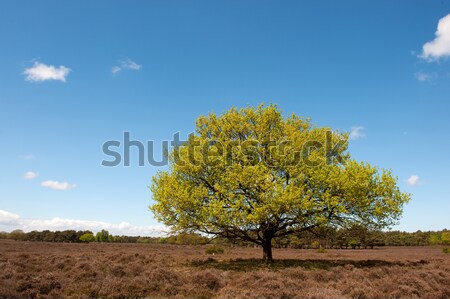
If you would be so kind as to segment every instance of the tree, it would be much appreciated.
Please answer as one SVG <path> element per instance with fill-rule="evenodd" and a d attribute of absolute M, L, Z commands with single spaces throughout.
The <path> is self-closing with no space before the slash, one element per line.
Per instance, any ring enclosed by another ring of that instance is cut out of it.
<path fill-rule="evenodd" d="M 241 109 L 233 108 L 221 115 L 211 114 L 199 117 L 196 123 L 196 130 L 182 146 L 177 146 L 169 155 L 170 166 L 168 170 L 158 172 L 153 178 L 151 189 L 155 203 L 150 207 L 157 219 L 177 231 L 199 232 L 228 238 L 239 239 L 257 244 L 263 248 L 263 259 L 272 262 L 272 239 L 311 230 L 324 225 L 338 227 L 344 227 L 350 224 L 359 223 L 372 227 L 387 227 L 397 222 L 402 211 L 402 206 L 410 199 L 409 195 L 401 192 L 397 186 L 397 179 L 392 176 L 391 171 L 377 168 L 366 163 L 353 161 L 347 151 L 348 134 L 325 127 L 313 126 L 309 120 L 293 115 L 284 118 L 276 105 L 260 105 L 256 108 L 250 107 Z"/>
<path fill-rule="evenodd" d="M 111 240 L 109 232 L 106 230 L 102 229 L 101 231 L 97 232 L 96 237 L 95 237 L 97 242 L 109 242 Z"/>
<path fill-rule="evenodd" d="M 96 241 L 96 237 L 91 233 L 87 233 L 83 234 L 83 235 L 79 237 L 79 239 L 81 242 L 85 242 L 89 243 L 90 242 L 94 242 Z"/>
<path fill-rule="evenodd" d="M 18 240 L 24 240 L 26 238 L 26 234 L 23 230 L 17 229 L 12 231 L 11 230 L 10 237 L 11 239 Z"/>
<path fill-rule="evenodd" d="M 433 232 L 429 237 L 429 244 L 431 245 L 435 245 L 440 244 L 441 241 L 439 232 Z"/>
<path fill-rule="evenodd" d="M 449 245 L 450 243 L 450 231 L 445 230 L 441 232 L 441 243 L 444 245 Z"/>

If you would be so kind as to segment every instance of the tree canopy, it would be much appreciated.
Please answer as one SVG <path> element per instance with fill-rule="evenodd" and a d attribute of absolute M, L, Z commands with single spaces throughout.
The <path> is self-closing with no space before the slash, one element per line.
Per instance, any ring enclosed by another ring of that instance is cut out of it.
<path fill-rule="evenodd" d="M 79 240 L 82 242 L 90 243 L 88 242 L 95 242 L 96 240 L 95 236 L 91 233 L 86 233 L 79 237 Z"/>
<path fill-rule="evenodd" d="M 176 231 L 200 232 L 228 238 L 242 239 L 263 246 L 263 259 L 272 260 L 272 239 L 324 226 L 343 227 L 356 224 L 379 228 L 387 227 L 397 222 L 402 212 L 402 206 L 410 200 L 410 195 L 401 192 L 390 170 L 380 169 L 367 163 L 353 160 L 348 152 L 348 133 L 313 125 L 309 119 L 302 118 L 294 114 L 284 117 L 276 105 L 262 105 L 256 107 L 232 108 L 219 116 L 213 113 L 197 118 L 195 133 L 191 134 L 186 143 L 174 149 L 169 156 L 170 165 L 168 170 L 158 172 L 153 178 L 151 189 L 155 203 L 150 208 L 158 219 Z"/>

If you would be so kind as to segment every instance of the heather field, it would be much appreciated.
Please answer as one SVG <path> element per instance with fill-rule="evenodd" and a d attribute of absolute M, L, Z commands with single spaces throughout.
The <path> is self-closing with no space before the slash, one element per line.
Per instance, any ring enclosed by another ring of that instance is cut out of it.
<path fill-rule="evenodd" d="M 205 255 L 206 246 L 198 246 L 155 244 L 104 244 L 98 243 L 84 244 L 28 242 L 0 240 L 0 298 L 197 298 L 427 298 L 450 298 L 450 255 L 443 253 L 441 247 L 385 247 L 370 249 L 357 249 L 327 250 L 324 254 L 312 249 L 274 249 L 275 262 L 270 266 L 260 261 L 261 248 L 225 248 L 225 254 Z"/>

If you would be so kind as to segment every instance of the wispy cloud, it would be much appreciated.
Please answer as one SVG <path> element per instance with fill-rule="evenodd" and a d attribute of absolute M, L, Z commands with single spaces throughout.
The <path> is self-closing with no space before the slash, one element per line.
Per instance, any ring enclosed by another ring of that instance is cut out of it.
<path fill-rule="evenodd" d="M 65 82 L 67 77 L 71 70 L 71 69 L 66 67 L 62 65 L 58 67 L 51 65 L 47 65 L 43 63 L 39 62 L 35 62 L 32 67 L 25 69 L 24 73 L 26 76 L 25 80 L 30 81 L 39 82 L 53 80 L 57 80 Z"/>
<path fill-rule="evenodd" d="M 29 171 L 25 173 L 23 177 L 24 177 L 24 179 L 30 180 L 34 179 L 38 177 L 38 173 L 31 171 Z"/>
<path fill-rule="evenodd" d="M 56 190 L 66 190 L 71 189 L 76 187 L 76 184 L 71 184 L 66 182 L 62 182 L 51 180 L 46 180 L 48 181 L 43 181 L 41 184 L 41 186 L 50 188 Z"/>
<path fill-rule="evenodd" d="M 437 76 L 437 74 L 435 73 L 427 73 L 420 71 L 415 73 L 415 78 L 420 82 L 430 82 L 434 80 Z"/>
<path fill-rule="evenodd" d="M 419 57 L 430 61 L 437 60 L 441 58 L 450 56 L 450 13 L 448 15 L 440 19 L 438 23 L 437 30 L 435 33 L 435 39 L 431 41 L 424 44 L 423 46 L 423 50 Z"/>
<path fill-rule="evenodd" d="M 120 60 L 118 65 L 113 66 L 111 70 L 113 74 L 115 74 L 123 70 L 131 70 L 136 71 L 141 69 L 142 65 L 140 65 L 128 58 L 127 58 L 123 60 Z"/>
<path fill-rule="evenodd" d="M 410 186 L 415 186 L 421 183 L 420 177 L 417 175 L 412 175 L 407 179 L 404 181 Z"/>
<path fill-rule="evenodd" d="M 64 230 L 68 229 L 81 230 L 90 230 L 96 232 L 105 229 L 114 234 L 125 235 L 159 236 L 165 236 L 170 230 L 164 226 L 136 226 L 127 222 L 113 223 L 91 220 L 86 220 L 68 219 L 56 217 L 51 219 L 22 219 L 19 215 L 6 211 L 0 210 L 0 225 L 2 229 L 6 229 L 10 231 L 16 229 L 21 229 L 25 231 L 40 230 Z"/>
<path fill-rule="evenodd" d="M 112 69 L 112 73 L 115 74 L 121 71 L 121 67 L 117 66 L 113 66 Z"/>
<path fill-rule="evenodd" d="M 354 126 L 356 127 L 351 127 L 350 134 L 349 133 L 349 138 L 350 140 L 354 140 L 364 138 L 366 137 L 365 132 L 365 127 L 361 126 Z"/>

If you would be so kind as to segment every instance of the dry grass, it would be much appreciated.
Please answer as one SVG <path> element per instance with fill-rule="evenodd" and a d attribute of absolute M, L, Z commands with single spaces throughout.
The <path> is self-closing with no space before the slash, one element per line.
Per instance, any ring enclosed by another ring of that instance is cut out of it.
<path fill-rule="evenodd" d="M 205 254 L 205 247 L 149 244 L 72 244 L 24 242 L 0 240 L 0 298 L 152 298 L 156 297 L 201 298 L 215 297 L 221 298 L 450 298 L 450 256 L 437 247 L 394 247 L 369 250 L 327 250 L 325 254 L 312 250 L 286 249 L 275 249 L 274 254 L 276 261 L 272 266 L 259 261 L 262 251 L 258 248 L 226 248 L 225 253 L 213 256 Z"/>

